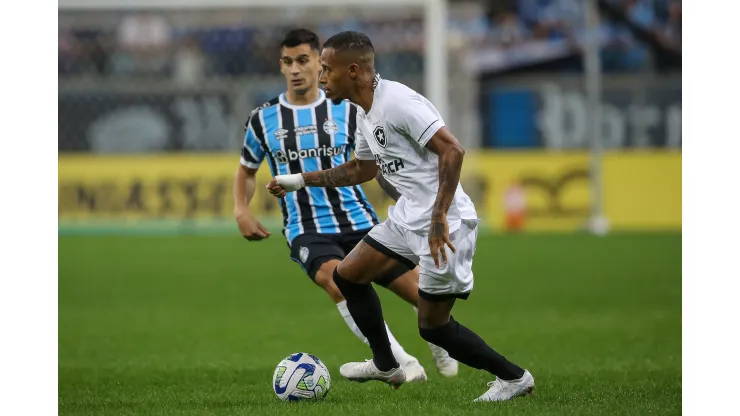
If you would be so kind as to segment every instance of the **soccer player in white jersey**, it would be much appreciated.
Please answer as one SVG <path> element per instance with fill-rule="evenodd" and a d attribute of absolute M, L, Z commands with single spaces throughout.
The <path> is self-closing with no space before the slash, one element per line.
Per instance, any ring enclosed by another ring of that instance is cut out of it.
<path fill-rule="evenodd" d="M 406 381 L 406 375 L 393 356 L 385 329 L 380 301 L 371 284 L 400 265 L 412 269 L 418 264 L 420 268 L 418 315 L 419 332 L 423 339 L 448 351 L 451 357 L 471 367 L 491 372 L 496 378 L 476 401 L 502 401 L 533 392 L 534 380 L 530 372 L 514 364 L 488 346 L 478 335 L 456 321 L 450 314 L 456 299 L 467 299 L 473 287 L 472 260 L 475 250 L 479 221 L 473 204 L 459 183 L 464 151 L 435 108 L 426 98 L 402 84 L 382 79 L 374 70 L 374 50 L 369 37 L 357 32 L 342 32 L 333 36 L 324 43 L 321 57 L 323 70 L 320 79 L 328 97 L 336 103 L 346 99 L 359 106 L 355 158 L 332 169 L 289 175 L 277 175 L 267 186 L 271 193 L 280 198 L 305 186 L 328 187 L 358 184 L 374 179 L 378 170 L 402 195 L 389 211 L 387 220 L 375 226 L 335 269 L 333 279 L 345 298 L 352 317 L 368 339 L 373 355 L 372 361 L 345 363 L 339 370 L 345 378 L 356 381 L 379 380 L 397 388 Z"/>
<path fill-rule="evenodd" d="M 251 113 L 245 125 L 245 136 L 241 158 L 234 180 L 234 209 L 237 226 L 246 239 L 257 242 L 270 235 L 250 211 L 249 204 L 253 196 L 257 170 L 266 162 L 273 175 L 306 172 L 337 166 L 351 159 L 350 154 L 355 145 L 357 105 L 344 101 L 335 104 L 326 98 L 318 83 L 320 68 L 320 43 L 317 35 L 306 29 L 295 29 L 287 33 L 280 45 L 281 52 L 280 67 L 287 84 L 286 92 L 260 106 Z M 369 343 L 350 315 L 345 301 L 333 280 L 333 271 L 342 259 L 378 222 L 374 209 L 367 200 L 361 186 L 304 189 L 279 202 L 284 222 L 283 234 L 288 244 L 291 258 L 317 286 L 321 287 L 334 302 L 348 327 L 362 342 Z M 418 272 L 399 267 L 396 271 L 375 282 L 391 291 L 414 306 L 418 304 Z M 394 355 L 412 382 L 428 379 L 425 370 L 416 358 L 407 352 L 387 328 Z M 457 375 L 458 365 L 443 349 L 430 344 L 438 371 L 444 376 L 451 377 Z M 398 193 L 379 176 L 378 181 L 383 189 L 395 199 Z"/>

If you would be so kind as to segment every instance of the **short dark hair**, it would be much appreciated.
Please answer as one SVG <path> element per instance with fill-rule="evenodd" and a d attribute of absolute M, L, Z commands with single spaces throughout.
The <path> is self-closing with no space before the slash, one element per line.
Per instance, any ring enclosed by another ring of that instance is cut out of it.
<path fill-rule="evenodd" d="M 370 39 L 368 36 L 360 32 L 354 31 L 343 31 L 332 36 L 324 42 L 324 48 L 334 48 L 337 52 L 344 51 L 355 51 L 364 53 L 369 52 L 374 52 L 374 48 Z"/>
<path fill-rule="evenodd" d="M 307 29 L 300 28 L 289 31 L 285 36 L 280 45 L 281 47 L 295 47 L 304 44 L 309 44 L 310 48 L 319 51 L 320 47 L 319 39 L 317 34 Z"/>

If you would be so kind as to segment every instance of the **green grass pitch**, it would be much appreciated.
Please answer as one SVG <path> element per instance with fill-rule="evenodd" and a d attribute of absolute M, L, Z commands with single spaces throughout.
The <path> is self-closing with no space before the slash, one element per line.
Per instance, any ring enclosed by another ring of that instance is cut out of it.
<path fill-rule="evenodd" d="M 423 384 L 409 384 L 396 391 L 381 383 L 354 384 L 339 377 L 338 368 L 344 362 L 369 358 L 369 350 L 350 333 L 331 301 L 288 258 L 288 249 L 279 233 L 264 242 L 251 243 L 238 237 L 174 236 L 145 237 L 59 236 L 59 412 L 63 415 L 352 415 L 481 414 L 512 415 L 681 414 L 681 234 L 616 234 L 601 238 L 584 235 L 554 235 L 480 236 L 475 261 L 476 285 L 470 300 L 456 304 L 455 318 L 477 332 L 498 351 L 531 370 L 536 380 L 535 396 L 504 403 L 471 403 L 493 378 L 489 374 L 462 366 L 456 379 L 445 379 L 437 375 L 426 343 L 418 336 L 413 308 L 379 288 L 386 320 L 399 341 L 426 366 L 430 380 Z M 310 352 L 324 360 L 332 374 L 332 386 L 326 401 L 315 403 L 280 403 L 270 387 L 273 369 L 280 360 L 292 352 Z"/>

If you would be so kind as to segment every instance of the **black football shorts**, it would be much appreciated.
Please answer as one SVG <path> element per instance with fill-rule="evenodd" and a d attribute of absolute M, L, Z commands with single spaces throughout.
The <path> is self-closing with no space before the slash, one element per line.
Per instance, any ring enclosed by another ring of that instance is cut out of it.
<path fill-rule="evenodd" d="M 316 274 L 323 264 L 334 259 L 342 260 L 363 238 L 371 229 L 367 229 L 350 233 L 340 234 L 326 234 L 310 233 L 302 234 L 294 239 L 290 248 L 291 252 L 290 259 L 299 264 L 303 270 L 314 282 Z M 401 270 L 391 275 L 384 276 L 374 282 L 382 286 L 387 286 L 407 271 Z"/>

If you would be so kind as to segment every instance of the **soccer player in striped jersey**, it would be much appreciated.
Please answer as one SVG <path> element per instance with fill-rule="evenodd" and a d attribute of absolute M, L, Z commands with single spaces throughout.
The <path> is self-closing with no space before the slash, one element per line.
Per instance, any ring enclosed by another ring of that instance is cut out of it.
<path fill-rule="evenodd" d="M 240 230 L 246 239 L 254 241 L 269 237 L 270 233 L 250 212 L 249 203 L 255 191 L 255 174 L 265 158 L 273 176 L 309 172 L 336 167 L 350 160 L 355 143 L 357 106 L 347 101 L 332 103 L 319 87 L 318 79 L 321 68 L 318 36 L 305 28 L 288 32 L 281 44 L 280 68 L 286 79 L 288 91 L 256 108 L 245 123 L 245 138 L 240 165 L 237 170 L 234 185 L 235 216 Z M 317 285 L 323 288 L 336 305 L 347 325 L 359 339 L 370 345 L 355 323 L 343 297 L 333 280 L 333 271 L 339 263 L 379 221 L 361 186 L 351 186 L 302 189 L 279 200 L 283 218 L 283 233 L 290 249 L 290 256 Z M 387 288 L 416 307 L 418 303 L 418 271 L 400 267 L 376 283 Z M 416 358 L 407 353 L 385 325 L 394 355 L 410 381 L 423 381 L 428 377 Z M 440 374 L 448 377 L 456 375 L 458 366 L 445 350 L 429 343 Z M 400 195 L 378 174 L 378 181 L 385 191 L 396 198 Z"/>

